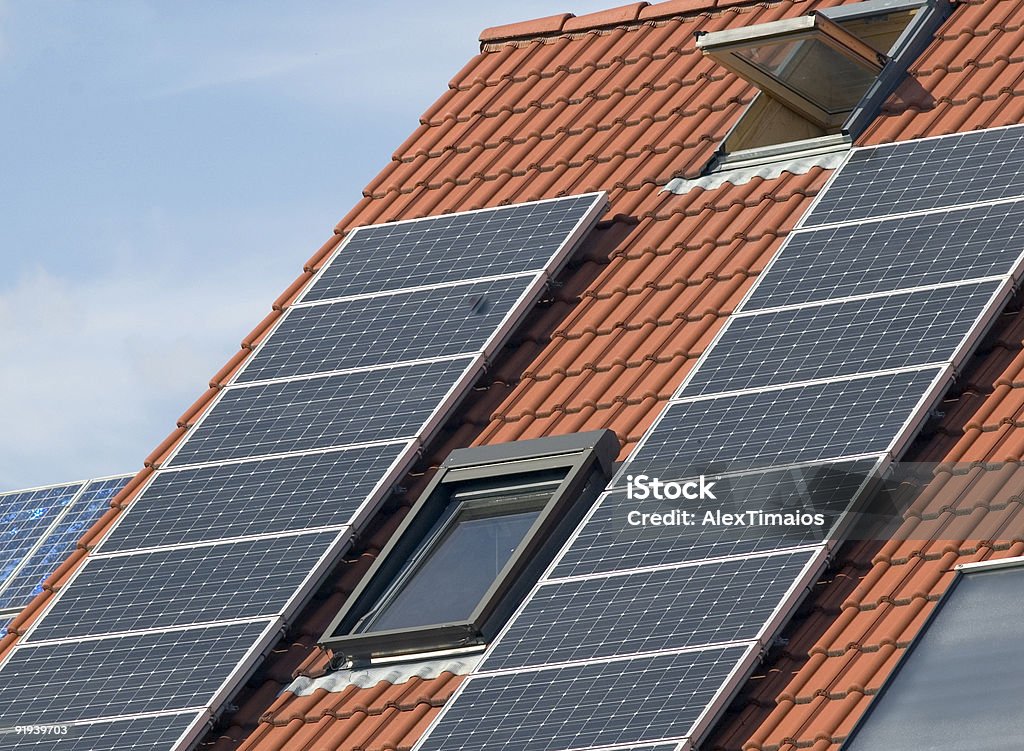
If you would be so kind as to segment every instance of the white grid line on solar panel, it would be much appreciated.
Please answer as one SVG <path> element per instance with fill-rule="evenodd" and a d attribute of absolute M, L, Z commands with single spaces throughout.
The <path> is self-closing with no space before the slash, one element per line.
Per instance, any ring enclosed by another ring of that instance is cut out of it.
<path fill-rule="evenodd" d="M 179 466 L 311 450 L 422 437 L 462 395 L 463 387 L 482 368 L 482 357 L 411 366 L 400 366 L 339 375 L 317 376 L 281 383 L 251 385 L 222 390 L 214 404 L 201 417 L 164 464 Z"/>
<path fill-rule="evenodd" d="M 70 553 L 74 546 L 83 535 L 109 508 L 110 499 L 127 484 L 131 476 L 123 476 L 102 480 L 88 482 L 71 503 L 65 509 L 38 543 L 24 558 L 22 562 L 0 589 L 0 608 L 13 607 L 25 607 L 42 589 L 42 584 L 56 569 Z"/>
<path fill-rule="evenodd" d="M 117 554 L 112 557 L 89 557 L 48 604 L 44 612 L 23 637 L 24 644 L 105 634 L 160 630 L 173 627 L 285 615 L 289 607 L 330 565 L 347 533 L 334 530 L 190 547 Z"/>
<path fill-rule="evenodd" d="M 68 641 L 17 645 L 0 663 L 0 721 L 12 724 L 61 724 L 78 720 L 117 717 L 154 712 L 196 710 L 219 703 L 237 678 L 246 673 L 256 657 L 268 648 L 282 628 L 279 619 L 263 619 L 201 628 L 188 627 L 148 633 L 78 639 Z"/>
<path fill-rule="evenodd" d="M 310 375 L 319 372 L 338 372 L 359 368 L 439 359 L 478 353 L 491 355 L 517 318 L 529 307 L 540 292 L 540 285 L 532 275 L 498 282 L 465 284 L 439 291 L 390 293 L 370 299 L 346 300 L 309 307 L 289 309 L 251 355 L 233 380 L 232 385 Z"/>
<path fill-rule="evenodd" d="M 756 641 L 765 647 L 764 637 L 785 614 L 825 564 L 824 548 L 811 548 L 716 562 L 693 563 L 542 582 L 492 643 L 474 673 L 487 674 L 536 665 L 573 664 L 616 656 L 661 652 L 673 648 L 730 645 Z"/>
<path fill-rule="evenodd" d="M 362 509 L 383 499 L 393 483 L 415 457 L 414 441 L 339 449 L 277 457 L 235 461 L 219 464 L 158 469 L 95 549 L 96 554 L 196 543 L 206 540 L 243 539 L 262 535 L 357 524 Z"/>
<path fill-rule="evenodd" d="M 880 292 L 870 292 L 865 294 L 853 295 L 765 308 L 759 308 L 731 313 L 728 319 L 753 317 L 768 313 L 778 313 L 819 307 L 824 305 L 875 300 L 896 295 L 929 292 L 937 292 L 956 288 L 989 283 L 1012 286 L 1012 273 L 1005 273 L 983 277 L 910 287 Z"/>
<path fill-rule="evenodd" d="M 85 487 L 85 483 L 72 483 L 45 487 L 24 491 L 16 491 L 0 496 L 0 584 L 5 586 L 27 558 L 50 531 L 56 521 Z"/>
<path fill-rule="evenodd" d="M 1003 205 L 952 209 L 928 215 L 893 219 L 885 218 L 859 224 L 816 228 L 803 233 L 792 233 L 738 306 L 737 313 L 916 288 L 956 281 L 972 281 L 1009 274 L 1018 275 L 1024 250 L 1024 201 Z"/>
<path fill-rule="evenodd" d="M 311 527 L 284 531 L 275 531 L 243 536 L 213 538 L 196 541 L 180 542 L 162 545 L 156 545 L 144 548 L 138 548 L 108 551 L 102 550 L 90 552 L 89 560 L 133 557 L 142 554 L 162 553 L 171 551 L 192 550 L 221 546 L 226 544 L 249 543 L 270 540 L 284 540 L 309 534 L 332 533 L 336 535 L 346 530 L 351 530 L 351 525 L 335 525 L 331 526 Z"/>
<path fill-rule="evenodd" d="M 1024 199 L 1024 195 L 1004 198 L 960 203 L 954 205 L 900 212 L 877 216 L 871 216 L 855 219 L 794 227 L 789 234 L 799 235 L 812 233 L 819 230 L 874 224 L 880 222 L 909 219 L 922 219 L 930 216 L 941 215 L 951 212 L 978 209 L 1006 207 L 1021 203 Z M 814 212 L 810 209 L 804 214 L 809 216 Z"/>
<path fill-rule="evenodd" d="M 854 151 L 803 226 L 856 219 L 865 216 L 887 214 L 921 208 L 929 208 L 1024 195 L 1024 128 L 973 131 L 944 139 L 916 139 L 882 147 L 865 147 Z"/>
<path fill-rule="evenodd" d="M 623 487 L 627 475 L 645 474 L 665 480 L 806 462 L 821 462 L 860 454 L 891 453 L 899 450 L 923 418 L 921 407 L 936 398 L 938 386 L 947 382 L 948 369 L 930 368 L 879 375 L 856 376 L 807 385 L 786 386 L 728 395 L 702 397 L 669 403 L 609 484 L 609 488 Z"/>
<path fill-rule="evenodd" d="M 212 623 L 188 624 L 155 628 L 148 628 L 127 632 L 122 632 L 95 634 L 82 637 L 65 637 L 34 641 L 25 646 L 35 647 L 117 640 L 123 639 L 130 636 L 140 636 L 184 633 L 201 629 L 246 625 L 255 623 L 278 624 L 283 628 L 283 624 L 280 618 L 274 617 L 243 618 L 227 619 Z M 18 644 L 25 644 L 24 640 Z M 137 714 L 130 711 L 131 715 Z"/>
<path fill-rule="evenodd" d="M 258 381 L 244 382 L 233 382 L 223 386 L 220 391 L 235 391 L 270 385 L 276 385 L 315 380 L 335 376 L 369 374 L 391 370 L 397 367 L 417 366 L 449 363 L 455 360 L 470 359 L 480 356 L 476 351 L 449 356 L 428 357 L 392 363 L 386 363 L 305 374 L 266 378 Z"/>
<path fill-rule="evenodd" d="M 1011 291 L 1009 281 L 991 281 L 985 283 L 901 293 L 843 302 L 816 303 L 812 306 L 733 317 L 726 323 L 726 331 L 677 392 L 676 397 L 740 391 L 788 383 L 807 382 L 847 375 L 953 362 L 963 357 L 964 345 L 974 342 L 971 335 L 989 323 L 997 301 L 1007 299 Z"/>
<path fill-rule="evenodd" d="M 814 463 L 712 476 L 708 479 L 721 486 L 716 509 L 728 513 L 752 508 L 772 512 L 799 509 L 823 513 L 837 522 L 821 530 L 804 527 L 766 526 L 759 530 L 726 526 L 683 528 L 676 526 L 628 524 L 629 512 L 660 511 L 678 508 L 674 503 L 628 499 L 626 489 L 605 491 L 571 535 L 541 579 L 547 581 L 598 575 L 615 571 L 643 569 L 684 563 L 717 562 L 775 551 L 792 550 L 812 545 L 826 544 L 837 537 L 847 511 L 882 468 L 883 455 L 842 458 L 826 464 Z"/>
<path fill-rule="evenodd" d="M 360 227 L 352 229 L 298 298 L 301 303 L 344 297 L 363 293 L 425 286 L 442 281 L 452 282 L 482 277 L 555 270 L 598 218 L 607 203 L 604 192 Z"/>
<path fill-rule="evenodd" d="M 544 269 L 517 273 L 481 276 L 453 281 L 447 281 L 410 287 L 406 287 L 327 298 L 322 300 L 304 301 L 298 300 L 288 305 L 287 309 L 303 309 L 334 304 L 340 302 L 368 301 L 383 297 L 388 297 L 399 294 L 434 292 L 442 292 L 469 285 L 525 279 L 546 283 L 551 279 Z"/>
<path fill-rule="evenodd" d="M 561 666 L 545 669 L 532 668 L 500 674 L 468 676 L 415 747 L 419 751 L 545 751 L 553 747 L 582 748 L 636 744 L 689 735 L 708 710 L 729 698 L 725 694 L 733 676 L 747 673 L 757 660 L 753 646 L 670 652 L 640 658 L 628 657 L 582 665 Z"/>
<path fill-rule="evenodd" d="M 113 719 L 103 719 L 61 724 L 61 734 L 51 733 L 35 734 L 0 728 L 0 751 L 32 751 L 36 749 L 51 751 L 106 751 L 131 748 L 136 751 L 163 751 L 185 747 L 196 739 L 210 719 L 207 711 L 195 711 L 138 715 Z"/>

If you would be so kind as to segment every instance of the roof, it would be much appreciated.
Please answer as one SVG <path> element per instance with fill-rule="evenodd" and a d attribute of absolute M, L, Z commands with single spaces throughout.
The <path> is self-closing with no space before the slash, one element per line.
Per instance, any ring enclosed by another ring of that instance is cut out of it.
<path fill-rule="evenodd" d="M 296 675 L 322 676 L 327 662 L 314 643 L 396 526 L 429 472 L 452 448 L 610 427 L 618 434 L 625 454 L 641 436 L 829 176 L 821 167 L 676 195 L 661 190 L 673 177 L 695 178 L 756 91 L 697 52 L 693 34 L 793 17 L 838 1 L 675 0 L 654 5 L 639 3 L 577 18 L 564 14 L 483 31 L 481 52 L 466 64 L 300 275 L 171 434 L 146 460 L 157 465 L 348 230 L 355 226 L 607 189 L 611 208 L 549 298 L 532 315 L 419 466 L 404 501 L 376 519 L 355 550 L 250 682 L 224 723 L 203 745 L 215 749 L 401 749 L 410 748 L 460 681 L 452 672 L 369 686 L 324 686 L 302 695 L 285 689 Z M 706 747 L 763 750 L 838 747 L 884 681 L 950 580 L 953 562 L 1024 553 L 1021 544 L 1000 551 L 970 539 L 924 547 L 911 543 L 849 545 L 789 629 L 788 644 L 750 682 Z M 1024 116 L 1024 4 L 1017 0 L 971 0 L 960 5 L 860 140 L 877 143 L 1018 123 Z M 1024 313 L 1011 306 L 949 400 L 943 421 L 912 448 L 919 460 L 1021 459 L 1023 447 Z M 13 625 L 23 629 L 45 601 L 46 592 Z M 85 553 L 83 548 L 50 581 L 58 585 Z M 129 502 L 146 469 L 118 500 Z M 16 637 L 0 640 L 0 655 Z M 101 525 L 84 542 L 99 539 Z"/>

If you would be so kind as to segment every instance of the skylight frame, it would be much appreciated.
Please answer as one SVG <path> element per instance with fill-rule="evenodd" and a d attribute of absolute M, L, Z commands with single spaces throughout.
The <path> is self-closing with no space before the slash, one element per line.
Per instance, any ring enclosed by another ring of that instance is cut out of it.
<path fill-rule="evenodd" d="M 704 54 L 793 109 L 821 128 L 828 130 L 840 127 L 857 107 L 857 103 L 846 109 L 830 111 L 780 78 L 746 60 L 738 53 L 758 46 L 808 40 L 818 42 L 869 72 L 877 79 L 888 61 L 887 57 L 822 13 L 814 12 L 808 15 L 761 24 L 749 28 L 729 29 L 703 34 L 697 38 L 697 46 Z"/>
<path fill-rule="evenodd" d="M 334 664 L 363 665 L 371 661 L 486 644 L 504 624 L 600 494 L 613 473 L 613 464 L 619 450 L 618 439 L 610 429 L 523 441 L 508 444 L 456 450 L 445 461 L 318 642 L 334 652 Z M 447 509 L 452 491 L 471 482 L 506 477 L 534 478 L 564 472 L 553 493 L 511 557 L 467 619 L 425 626 L 358 633 L 351 633 L 381 599 L 389 594 L 409 557 L 416 552 Z"/>

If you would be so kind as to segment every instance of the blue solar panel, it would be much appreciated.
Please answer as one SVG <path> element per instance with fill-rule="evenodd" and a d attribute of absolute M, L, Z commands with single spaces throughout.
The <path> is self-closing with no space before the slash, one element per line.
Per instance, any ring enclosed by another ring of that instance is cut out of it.
<path fill-rule="evenodd" d="M 992 305 L 995 292 L 1004 286 L 1000 281 L 934 289 L 734 317 L 679 395 L 694 396 L 838 377 L 862 373 L 949 362 Z"/>
<path fill-rule="evenodd" d="M 805 221 L 805 227 L 985 201 L 1024 196 L 1024 128 L 1016 126 L 904 142 L 854 151 L 848 163 L 840 170 Z"/>
<path fill-rule="evenodd" d="M 16 569 L 82 487 L 81 482 L 41 489 L 9 493 L 0 495 L 0 586 L 6 584 Z"/>
<path fill-rule="evenodd" d="M 337 539 L 338 532 L 332 531 L 167 550 L 150 551 L 110 557 L 91 557 L 60 593 L 44 617 L 26 638 L 26 643 L 150 629 L 163 629 L 192 624 L 278 616 Z"/>
<path fill-rule="evenodd" d="M 344 244 L 302 298 L 303 303 L 353 295 L 437 284 L 447 284 L 479 278 L 553 269 L 559 255 L 569 251 L 574 240 L 596 219 L 605 202 L 604 194 L 589 194 L 465 213 L 439 216 L 426 219 L 382 224 L 358 228 L 350 233 Z"/>
<path fill-rule="evenodd" d="M 126 635 L 113 638 L 19 645 L 2 664 L 3 679 L 0 683 L 0 705 L 5 725 L 51 724 L 203 707 L 243 662 L 256 645 L 277 635 L 269 621 L 219 625 L 187 630 Z"/>
<path fill-rule="evenodd" d="M 624 486 L 627 475 L 644 474 L 664 480 L 807 462 L 818 462 L 890 451 L 899 435 L 917 413 L 918 406 L 942 370 L 936 368 L 758 392 L 749 392 L 671 404 L 615 479 L 615 486 Z"/>
<path fill-rule="evenodd" d="M 780 306 L 822 301 L 850 296 L 882 293 L 922 286 L 970 280 L 1009 274 L 1024 250 L 1024 201 L 852 225 L 838 226 L 793 233 L 740 309 L 745 312 Z"/>
<path fill-rule="evenodd" d="M 540 751 L 585 748 L 589 746 L 639 743 L 686 736 L 711 702 L 722 693 L 726 680 L 749 654 L 750 647 L 732 647 L 635 658 L 471 677 L 457 696 L 448 706 L 420 747 L 421 751 Z"/>
<path fill-rule="evenodd" d="M 452 357 L 480 352 L 495 336 L 503 320 L 520 304 L 527 301 L 524 296 L 528 288 L 535 284 L 535 275 L 356 299 L 290 309 L 281 323 L 254 355 L 236 380 L 240 383 L 307 375 L 361 367 L 384 365 L 420 359 Z"/>
<path fill-rule="evenodd" d="M 877 459 L 850 461 L 707 478 L 714 483 L 715 499 L 684 502 L 629 498 L 625 489 L 611 491 L 601 498 L 598 506 L 562 555 L 551 575 L 555 577 L 579 576 L 649 566 L 666 565 L 825 543 L 834 537 L 834 527 L 875 473 Z M 763 521 L 743 525 L 703 524 L 706 512 L 741 515 L 751 510 L 775 514 L 822 513 L 825 523 L 794 526 Z M 695 514 L 701 524 L 682 526 L 678 513 L 685 510 Z"/>
<path fill-rule="evenodd" d="M 267 383 L 228 389 L 182 446 L 169 464 L 177 466 L 321 449 L 379 441 L 393 441 L 416 436 L 447 395 L 465 375 L 474 361 L 463 359 L 424 363 L 292 381 Z"/>
<path fill-rule="evenodd" d="M 158 472 L 148 487 L 134 501 L 97 549 L 104 553 L 347 524 L 400 457 L 409 450 L 409 442 L 311 454 Z"/>
<path fill-rule="evenodd" d="M 483 672 L 578 661 L 733 642 L 752 641 L 760 637 L 809 564 L 816 551 L 805 550 L 788 553 L 580 579 L 562 580 L 541 584 L 480 665 Z"/>
<path fill-rule="evenodd" d="M 10 580 L 0 591 L 0 609 L 25 607 L 37 595 L 42 591 L 42 584 L 74 550 L 76 544 L 85 533 L 110 507 L 110 500 L 131 480 L 130 475 L 116 478 L 90 482 L 85 489 L 52 527 L 36 549 L 32 552 Z"/>
<path fill-rule="evenodd" d="M 166 751 L 177 747 L 177 743 L 201 718 L 201 713 L 191 713 L 150 716 L 88 723 L 70 724 L 50 728 L 59 732 L 41 732 L 33 735 L 29 730 L 22 732 L 0 730 L 0 751 L 109 751 L 113 749 L 131 749 L 135 751 Z"/>

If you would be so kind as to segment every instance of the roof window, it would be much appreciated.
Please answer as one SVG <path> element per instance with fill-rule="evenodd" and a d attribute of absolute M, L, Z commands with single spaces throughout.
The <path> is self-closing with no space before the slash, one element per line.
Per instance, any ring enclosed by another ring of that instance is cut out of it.
<path fill-rule="evenodd" d="M 385 658 L 486 644 L 512 613 L 605 486 L 620 446 L 612 431 L 602 431 L 453 451 L 320 641 L 334 652 L 335 662 L 359 665 Z"/>
<path fill-rule="evenodd" d="M 888 751 L 917 751 L 921 749 L 1004 749 L 1024 736 L 1024 714 L 1020 709 L 1021 667 L 1024 663 L 1024 620 L 1020 616 L 1020 604 L 1024 599 L 1024 557 L 957 566 L 958 575 L 926 625 L 922 634 L 916 639 L 844 748 L 848 751 L 884 749 Z"/>
<path fill-rule="evenodd" d="M 700 34 L 696 40 L 699 50 L 754 85 L 761 91 L 725 139 L 710 168 L 719 168 L 727 158 L 749 161 L 750 155 L 739 152 L 790 143 L 800 143 L 799 150 L 806 151 L 808 139 L 846 135 L 845 146 L 864 129 L 884 99 L 900 81 L 912 61 L 918 57 L 950 10 L 949 0 L 870 0 L 793 18 L 747 27 Z"/>

